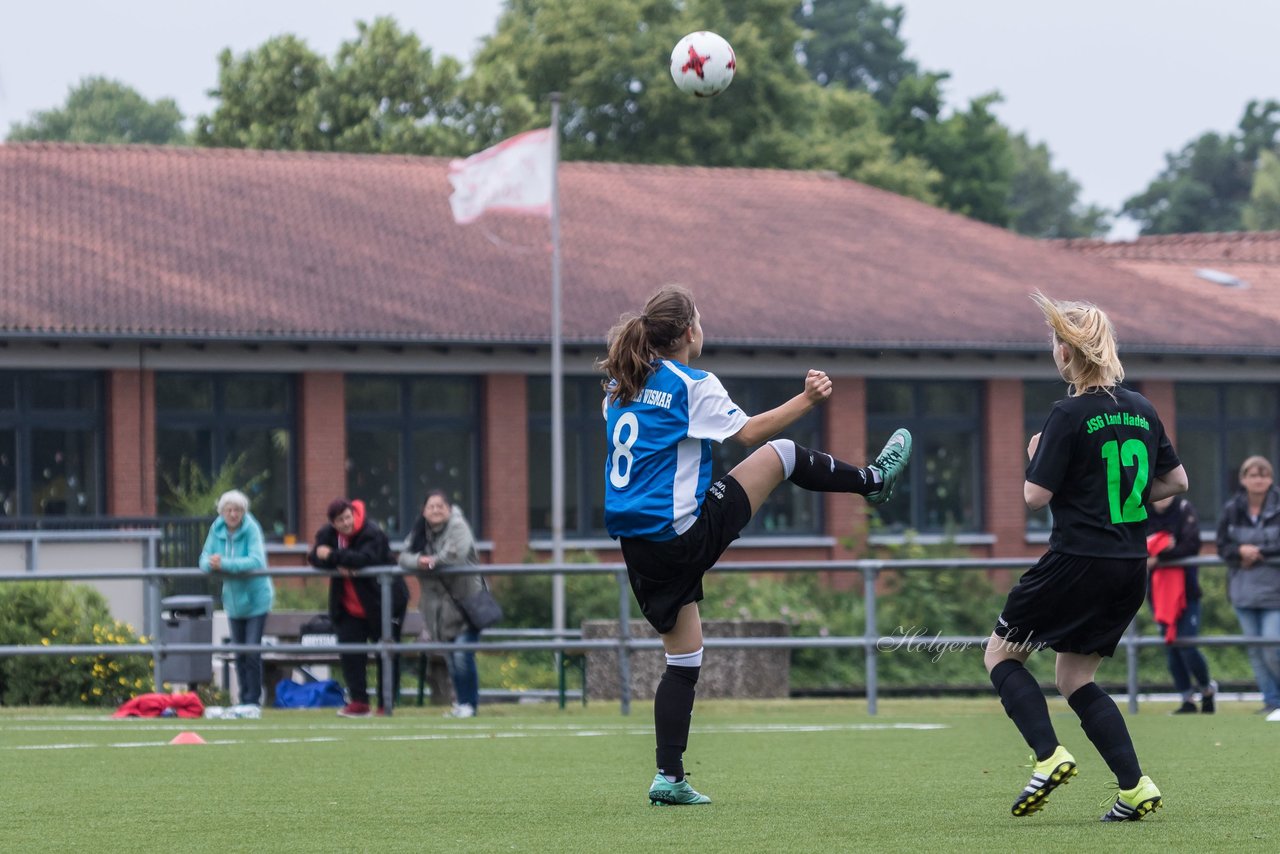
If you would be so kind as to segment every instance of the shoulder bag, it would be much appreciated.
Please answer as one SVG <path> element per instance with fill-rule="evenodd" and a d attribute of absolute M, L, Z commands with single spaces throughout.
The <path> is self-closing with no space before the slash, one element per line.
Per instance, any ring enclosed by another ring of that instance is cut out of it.
<path fill-rule="evenodd" d="M 502 620 L 504 615 L 501 605 L 491 593 L 483 576 L 480 576 L 482 584 L 481 589 L 460 599 L 453 596 L 446 583 L 445 590 L 471 626 L 478 631 L 493 626 Z"/>

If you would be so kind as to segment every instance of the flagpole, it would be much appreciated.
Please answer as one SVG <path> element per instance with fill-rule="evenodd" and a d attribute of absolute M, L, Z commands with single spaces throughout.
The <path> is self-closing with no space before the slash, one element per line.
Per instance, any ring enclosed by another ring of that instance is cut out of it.
<path fill-rule="evenodd" d="M 561 259 L 558 176 L 560 137 L 559 121 L 560 93 L 550 93 L 551 110 L 551 232 L 552 254 L 551 272 L 552 282 L 551 315 L 551 465 L 552 483 L 551 498 L 552 562 L 558 565 L 564 562 L 564 440 L 561 287 Z M 552 590 L 553 628 L 557 638 L 561 637 L 566 626 L 565 579 L 564 573 L 554 573 Z M 557 665 L 562 654 L 557 652 Z"/>

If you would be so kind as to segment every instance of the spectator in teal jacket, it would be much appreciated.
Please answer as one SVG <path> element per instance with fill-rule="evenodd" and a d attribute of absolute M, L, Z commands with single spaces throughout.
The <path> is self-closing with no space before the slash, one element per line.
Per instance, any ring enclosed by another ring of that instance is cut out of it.
<path fill-rule="evenodd" d="M 238 644 L 261 644 L 266 617 L 273 605 L 274 591 L 270 576 L 245 576 L 248 572 L 267 569 L 263 532 L 259 523 L 249 511 L 249 498 L 237 489 L 222 494 L 217 503 L 218 518 L 212 523 L 198 563 L 203 571 L 220 574 L 223 579 L 222 600 L 229 622 L 232 642 Z M 261 699 L 263 675 L 261 653 L 237 653 L 235 666 L 241 704 L 259 706 Z"/>

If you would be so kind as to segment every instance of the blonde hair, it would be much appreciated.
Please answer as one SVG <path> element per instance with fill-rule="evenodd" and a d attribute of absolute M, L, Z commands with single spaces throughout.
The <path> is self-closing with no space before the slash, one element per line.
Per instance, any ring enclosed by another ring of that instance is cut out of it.
<path fill-rule="evenodd" d="M 1265 457 L 1258 455 L 1254 455 L 1245 459 L 1242 463 L 1239 470 L 1239 479 L 1243 480 L 1252 469 L 1260 469 L 1263 474 L 1269 477 L 1273 477 L 1273 467 L 1269 460 Z"/>
<path fill-rule="evenodd" d="M 230 490 L 222 494 L 219 498 L 216 505 L 217 512 L 220 514 L 227 505 L 236 505 L 242 508 L 246 512 L 248 512 L 250 503 L 246 494 L 239 490 Z"/>
<path fill-rule="evenodd" d="M 683 286 L 672 284 L 663 287 L 647 301 L 642 314 L 624 313 L 608 334 L 608 351 L 605 359 L 596 363 L 607 376 L 602 383 L 611 403 L 628 404 L 639 395 L 653 369 L 649 363 L 655 358 L 667 355 L 679 349 L 682 336 L 696 322 L 697 312 L 691 292 Z"/>
<path fill-rule="evenodd" d="M 1124 379 L 1124 370 L 1118 355 L 1114 326 L 1106 314 L 1094 304 L 1086 302 L 1053 300 L 1036 291 L 1030 297 L 1040 308 L 1048 325 L 1053 331 L 1054 343 L 1067 345 L 1069 354 L 1063 369 L 1064 377 L 1072 387 L 1071 396 L 1077 396 L 1092 388 L 1100 388 L 1109 392 Z"/>

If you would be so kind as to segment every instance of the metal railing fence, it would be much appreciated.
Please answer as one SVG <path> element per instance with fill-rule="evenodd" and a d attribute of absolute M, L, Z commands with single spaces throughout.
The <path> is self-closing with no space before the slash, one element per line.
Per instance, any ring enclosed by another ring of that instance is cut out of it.
<path fill-rule="evenodd" d="M 618 586 L 618 634 L 617 638 L 579 639 L 554 635 L 544 640 L 507 640 L 471 643 L 394 642 L 391 623 L 391 581 L 396 575 L 408 575 L 397 566 L 369 567 L 362 574 L 378 576 L 381 590 L 383 623 L 380 641 L 369 644 L 227 644 L 165 643 L 152 631 L 146 643 L 115 645 L 0 645 L 0 656 L 45 655 L 151 655 L 158 676 L 162 657 L 170 654 L 248 652 L 303 653 L 375 653 L 382 657 L 385 672 L 391 673 L 392 656 L 405 653 L 444 653 L 461 650 L 582 652 L 592 650 L 611 650 L 617 652 L 621 715 L 631 713 L 631 652 L 662 647 L 659 639 L 633 638 L 630 632 L 630 589 L 624 563 L 543 563 L 539 564 L 490 564 L 441 570 L 440 574 L 533 575 L 613 574 Z M 865 658 L 867 712 L 877 714 L 879 688 L 877 670 L 878 656 L 883 649 L 901 647 L 902 637 L 881 635 L 877 625 L 878 582 L 881 573 L 904 570 L 965 570 L 1028 569 L 1034 558 L 932 558 L 924 559 L 866 559 L 842 561 L 722 562 L 713 571 L 747 573 L 858 572 L 863 580 L 864 633 L 860 636 L 810 637 L 704 638 L 708 649 L 862 649 Z M 159 588 L 165 578 L 210 578 L 198 568 L 144 568 L 0 573 L 0 581 L 74 581 L 143 579 L 147 590 L 148 624 L 157 627 L 161 624 Z M 1135 620 L 1120 643 L 1125 652 L 1129 712 L 1138 712 L 1138 652 L 1141 647 L 1166 646 L 1162 637 L 1139 635 Z M 1214 646 L 1276 646 L 1276 640 L 1235 635 L 1200 636 L 1179 645 Z M 955 649 L 979 646 L 989 635 L 939 635 L 928 638 L 930 643 Z M 306 568 L 287 568 L 245 574 L 278 577 L 331 576 L 335 573 Z M 1214 556 L 1179 560 L 1179 565 L 1213 566 L 1223 562 Z M 392 709 L 392 681 L 386 679 L 384 705 Z"/>

